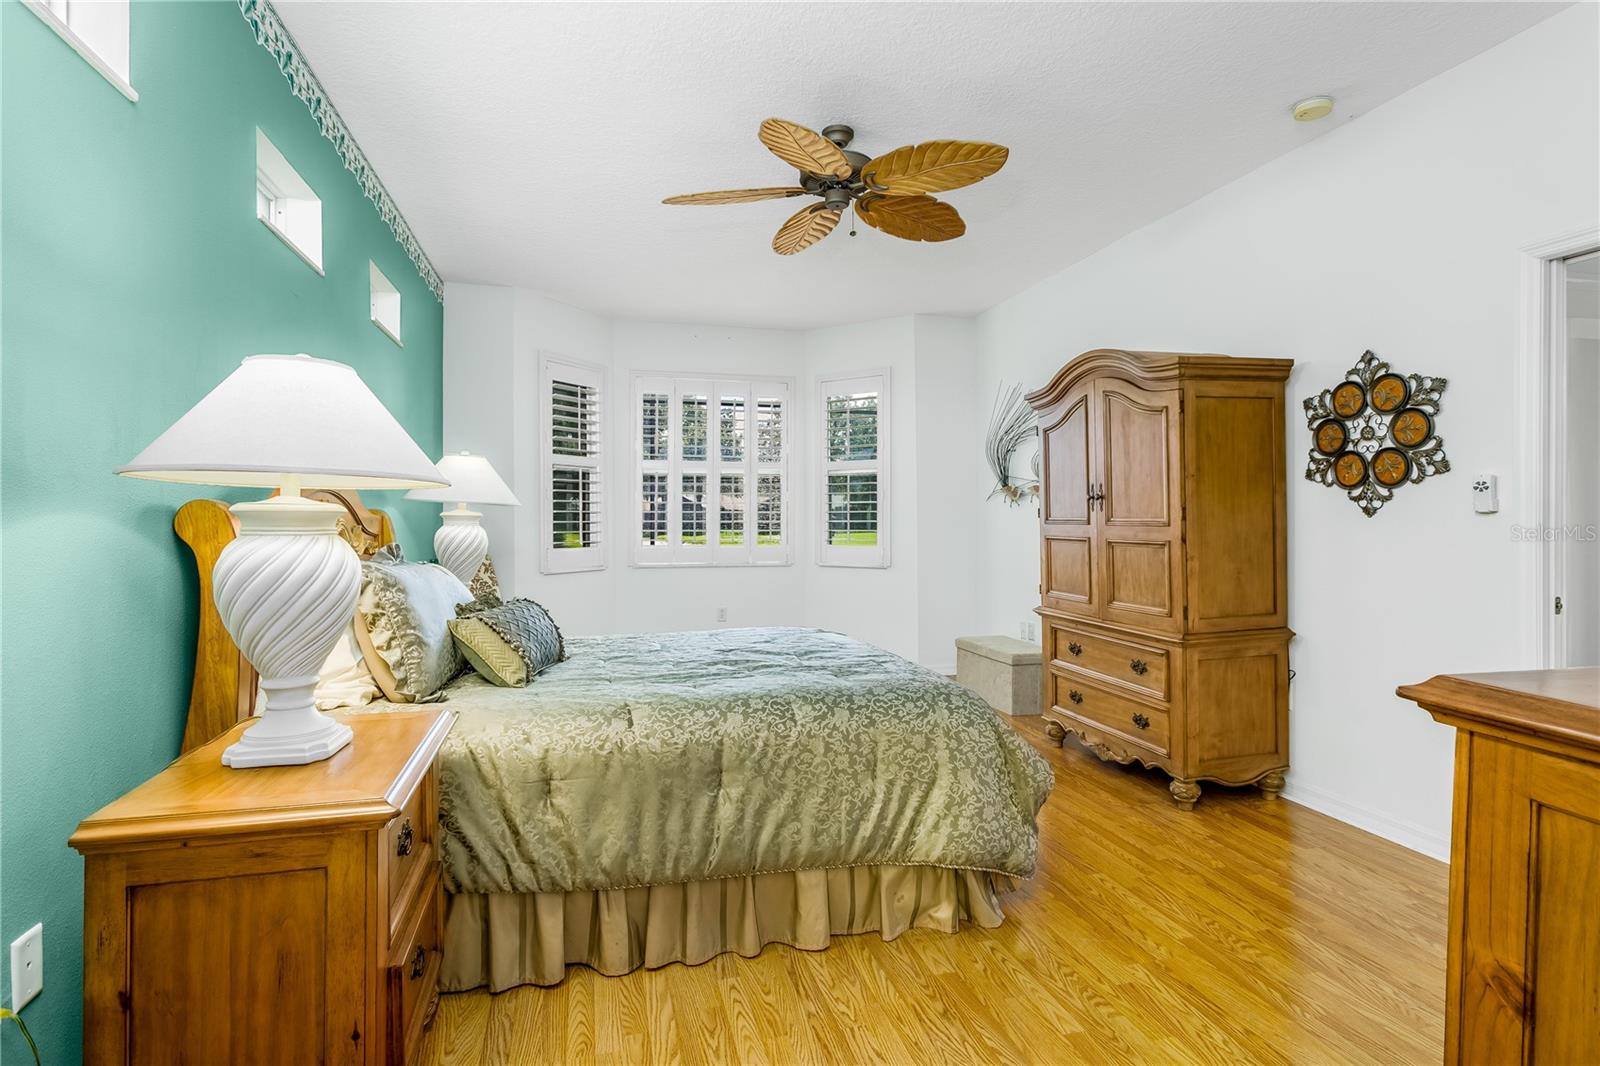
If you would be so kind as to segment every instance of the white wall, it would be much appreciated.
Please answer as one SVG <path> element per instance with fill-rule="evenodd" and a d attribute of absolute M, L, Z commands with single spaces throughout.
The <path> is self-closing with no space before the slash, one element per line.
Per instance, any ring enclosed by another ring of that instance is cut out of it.
<path fill-rule="evenodd" d="M 1489 517 L 1473 514 L 1469 486 L 1475 472 L 1499 473 L 1503 500 L 1518 494 L 1517 350 L 1519 248 L 1595 223 L 1600 179 L 1596 7 L 1579 5 L 1111 246 L 978 317 L 979 395 L 988 397 L 1001 379 L 1036 387 L 1075 354 L 1099 346 L 1293 358 L 1297 364 L 1289 385 L 1290 567 L 1293 683 L 1290 796 L 1437 856 L 1447 854 L 1453 733 L 1393 694 L 1395 686 L 1445 672 L 1526 667 L 1534 623 L 1516 589 L 1527 545 L 1512 540 L 1515 506 Z M 1297 401 L 1337 382 L 1368 347 L 1401 370 L 1448 376 L 1439 423 L 1453 470 L 1421 485 L 1406 485 L 1376 517 L 1368 519 L 1340 493 L 1302 479 L 1309 437 Z M 1032 510 L 980 509 L 978 611 L 986 631 L 1011 632 L 1037 601 L 1036 518 Z M 970 476 L 982 484 L 977 448 L 967 447 Z"/>
<path fill-rule="evenodd" d="M 982 510 L 1009 506 L 1002 500 L 984 501 L 991 484 L 975 490 L 967 473 L 973 455 L 981 452 L 993 395 L 978 389 L 977 331 L 973 319 L 918 315 L 914 320 L 917 478 L 916 519 L 919 618 L 917 659 L 944 673 L 955 673 L 955 639 L 976 634 L 977 597 L 978 519 Z M 994 631 L 1018 636 L 1014 628 Z"/>

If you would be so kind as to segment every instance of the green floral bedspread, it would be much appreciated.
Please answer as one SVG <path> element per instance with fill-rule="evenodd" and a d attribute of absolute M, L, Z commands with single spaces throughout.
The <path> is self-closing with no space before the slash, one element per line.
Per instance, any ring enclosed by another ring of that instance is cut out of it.
<path fill-rule="evenodd" d="M 478 892 L 572 891 L 709 879 L 763 872 L 873 864 L 926 864 L 1030 876 L 1037 856 L 1036 814 L 1054 783 L 1048 764 L 975 695 L 912 662 L 837 634 L 813 630 L 772 628 L 567 639 L 569 657 L 520 689 L 497 688 L 470 674 L 448 688 L 448 707 L 459 715 L 440 755 L 442 854 L 451 890 Z"/>

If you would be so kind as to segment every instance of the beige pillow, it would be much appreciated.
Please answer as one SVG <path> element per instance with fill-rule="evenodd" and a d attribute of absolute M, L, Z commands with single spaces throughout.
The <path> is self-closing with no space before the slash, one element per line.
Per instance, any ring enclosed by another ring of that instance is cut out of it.
<path fill-rule="evenodd" d="M 458 578 L 438 564 L 371 561 L 363 563 L 362 589 L 359 596 L 356 634 L 375 682 L 389 700 L 404 703 L 430 700 L 465 667 L 465 661 L 450 634 L 448 622 L 454 618 L 456 604 L 472 602 L 472 596 Z"/>

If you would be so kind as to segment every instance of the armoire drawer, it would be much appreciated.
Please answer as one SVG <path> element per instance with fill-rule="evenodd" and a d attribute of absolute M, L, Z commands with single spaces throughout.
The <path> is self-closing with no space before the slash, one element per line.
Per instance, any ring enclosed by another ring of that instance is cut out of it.
<path fill-rule="evenodd" d="M 1168 683 L 1168 657 L 1165 651 L 1052 624 L 1052 658 L 1057 664 L 1119 683 L 1164 701 L 1170 698 Z"/>
<path fill-rule="evenodd" d="M 1123 737 L 1162 756 L 1170 754 L 1170 720 L 1167 712 L 1144 703 L 1118 695 L 1065 671 L 1051 670 L 1052 707 L 1058 713 Z"/>

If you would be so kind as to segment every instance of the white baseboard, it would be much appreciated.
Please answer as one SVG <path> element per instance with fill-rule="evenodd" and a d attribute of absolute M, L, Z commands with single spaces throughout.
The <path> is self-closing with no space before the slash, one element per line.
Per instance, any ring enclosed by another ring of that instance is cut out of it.
<path fill-rule="evenodd" d="M 1443 862 L 1449 862 L 1450 841 L 1447 833 L 1442 835 L 1417 824 L 1347 800 L 1311 786 L 1295 785 L 1291 778 L 1282 795 L 1286 799 Z"/>
<path fill-rule="evenodd" d="M 956 672 L 956 665 L 953 661 L 946 664 L 942 663 L 937 665 L 932 665 L 924 664 L 926 668 L 931 670 L 947 678 L 954 679 Z"/>

